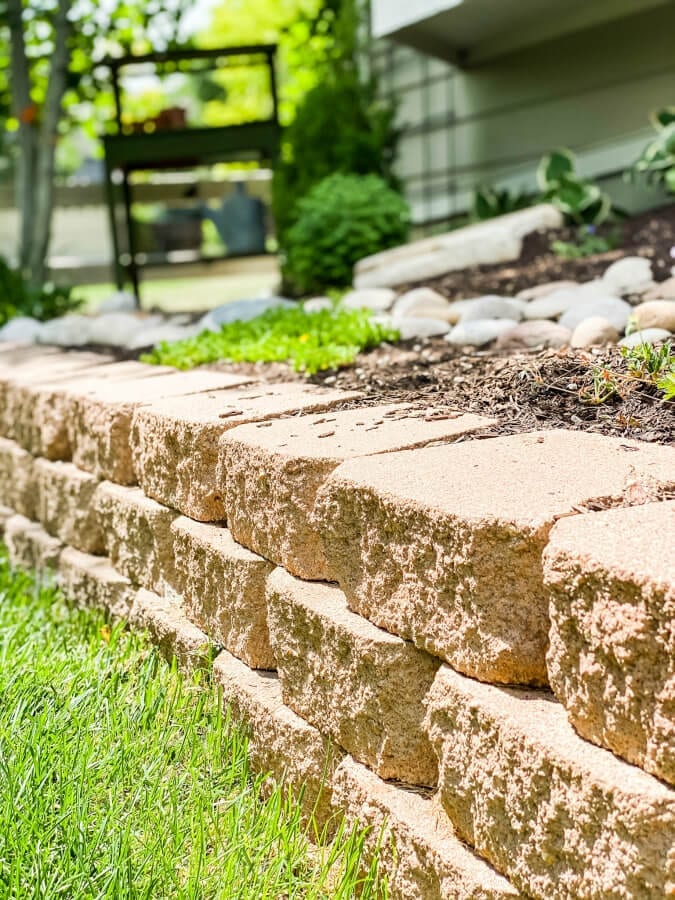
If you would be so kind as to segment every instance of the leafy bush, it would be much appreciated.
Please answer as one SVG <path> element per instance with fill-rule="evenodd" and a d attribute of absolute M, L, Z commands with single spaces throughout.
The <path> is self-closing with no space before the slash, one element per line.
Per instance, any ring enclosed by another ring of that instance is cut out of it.
<path fill-rule="evenodd" d="M 675 193 L 675 106 L 658 111 L 651 117 L 657 132 L 656 137 L 648 143 L 638 160 L 634 164 L 632 172 L 645 175 L 649 181 L 659 184 L 664 184 L 668 191 Z"/>
<path fill-rule="evenodd" d="M 281 158 L 276 166 L 273 181 L 273 209 L 280 246 L 284 246 L 286 233 L 295 221 L 298 201 L 323 179 L 336 172 L 379 175 L 391 185 L 397 186 L 392 171 L 398 134 L 394 126 L 394 109 L 378 100 L 374 82 L 362 83 L 356 72 L 347 72 L 340 75 L 324 79 L 306 95 L 298 109 L 294 120 L 285 132 Z"/>
<path fill-rule="evenodd" d="M 331 287 L 342 287 L 351 284 L 353 266 L 361 258 L 403 243 L 407 239 L 410 221 L 408 205 L 405 200 L 379 177 L 335 174 L 318 184 L 298 205 L 298 219 L 287 234 L 284 277 L 294 291 L 301 294 L 322 291 Z"/>
<path fill-rule="evenodd" d="M 28 316 L 44 321 L 63 315 L 80 307 L 84 300 L 72 296 L 72 288 L 46 283 L 40 288 L 32 288 L 23 277 L 20 271 L 11 268 L 4 258 L 0 257 L 0 325 L 17 316 Z"/>
<path fill-rule="evenodd" d="M 472 205 L 472 218 L 479 221 L 487 220 L 502 215 L 517 211 L 532 206 L 532 197 L 524 193 L 512 193 L 507 189 L 499 189 L 491 187 L 477 188 L 474 193 Z"/>
<path fill-rule="evenodd" d="M 326 310 L 308 314 L 300 305 L 297 308 L 274 308 L 247 322 L 238 321 L 224 325 L 219 333 L 205 332 L 196 337 L 171 343 L 161 343 L 150 353 L 142 357 L 142 361 L 160 365 L 170 365 L 180 369 L 189 369 L 201 364 L 224 360 L 235 362 L 259 362 L 282 361 L 292 363 L 296 370 L 311 373 L 350 364 L 361 350 L 374 348 L 384 341 L 398 340 L 399 332 L 374 322 L 368 310 Z"/>
<path fill-rule="evenodd" d="M 599 224 L 606 220 L 612 212 L 611 198 L 595 184 L 582 178 L 576 171 L 576 156 L 568 149 L 559 149 L 543 157 L 537 171 L 537 180 L 544 200 L 553 203 L 566 217 L 570 222 L 578 224 Z"/>

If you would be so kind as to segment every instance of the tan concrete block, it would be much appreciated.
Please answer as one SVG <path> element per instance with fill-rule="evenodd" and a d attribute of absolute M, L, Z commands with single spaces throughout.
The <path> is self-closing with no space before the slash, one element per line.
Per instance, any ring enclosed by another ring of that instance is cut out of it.
<path fill-rule="evenodd" d="M 213 657 L 213 648 L 207 636 L 188 620 L 177 597 L 160 596 L 148 590 L 141 589 L 135 594 L 129 614 L 129 622 L 133 627 L 147 631 L 151 641 L 169 662 L 175 660 L 179 667 L 188 671 L 210 668 Z"/>
<path fill-rule="evenodd" d="M 661 899 L 675 891 L 675 792 L 654 777 L 581 739 L 570 726 L 563 707 L 549 693 L 505 688 L 476 682 L 443 665 L 427 698 L 428 714 L 425 723 L 439 760 L 439 796 L 459 835 L 510 878 L 517 887 L 531 897 L 589 900 L 603 897 Z"/>
<path fill-rule="evenodd" d="M 37 503 L 37 486 L 34 457 L 20 447 L 15 442 L 5 438 L 0 438 L 0 503 L 12 509 L 16 512 L 31 519 L 35 518 Z"/>
<path fill-rule="evenodd" d="M 68 423 L 68 433 L 74 463 L 84 470 L 120 484 L 136 484 L 136 476 L 134 472 L 130 442 L 132 417 L 135 409 L 145 404 L 164 398 L 176 398 L 250 382 L 249 378 L 213 371 L 202 370 L 140 377 L 100 386 L 88 393 L 78 395 L 73 405 L 72 416 Z"/>
<path fill-rule="evenodd" d="M 4 538 L 5 529 L 7 521 L 15 515 L 16 515 L 16 511 L 6 506 L 0 505 L 0 539 Z"/>
<path fill-rule="evenodd" d="M 402 639 L 381 630 L 348 610 L 343 593 L 334 585 L 303 582 L 278 568 L 269 576 L 267 584 L 268 616 L 271 642 L 276 657 L 284 702 L 323 733 L 330 735 L 339 745 L 382 777 L 415 784 L 430 785 L 436 782 L 436 761 L 421 725 L 424 713 L 423 700 L 440 662 Z"/>
<path fill-rule="evenodd" d="M 115 363 L 105 362 L 105 356 L 102 363 L 54 374 L 48 377 L 42 374 L 33 378 L 21 378 L 7 384 L 6 405 L 6 416 L 9 422 L 8 433 L 34 455 L 56 460 L 70 460 L 72 452 L 67 424 L 73 419 L 76 398 L 110 384 L 132 378 L 156 376 L 153 367 L 131 361 Z"/>
<path fill-rule="evenodd" d="M 98 514 L 93 503 L 94 494 L 100 482 L 96 477 L 79 469 L 71 463 L 36 459 L 34 467 L 37 491 L 36 518 L 49 534 L 85 553 L 100 554 L 104 553 L 104 540 Z"/>
<path fill-rule="evenodd" d="M 541 557 L 554 521 L 580 510 L 641 503 L 668 493 L 675 487 L 675 449 L 571 431 L 547 431 L 408 451 L 346 461 L 330 477 L 317 498 L 316 517 L 328 562 L 346 595 L 350 607 L 378 625 L 411 640 L 471 676 L 490 682 L 545 684 L 549 620 Z"/>
<path fill-rule="evenodd" d="M 362 864 L 366 868 L 377 853 L 378 871 L 387 876 L 388 896 L 395 900 L 513 900 L 523 895 L 459 839 L 439 804 L 427 795 L 384 781 L 347 756 L 337 768 L 333 780 L 333 804 L 344 813 L 348 825 L 367 829 Z"/>
<path fill-rule="evenodd" d="M 202 521 L 221 521 L 225 519 L 225 507 L 223 498 L 225 473 L 222 469 L 216 474 L 219 438 L 227 431 L 238 425 L 250 422 L 260 422 L 296 412 L 327 409 L 359 396 L 351 392 L 329 390 L 295 382 L 260 385 L 245 389 L 203 393 L 198 396 L 154 403 L 138 410 L 133 422 L 132 443 L 134 464 L 140 483 L 146 494 L 194 519 Z"/>
<path fill-rule="evenodd" d="M 249 734 L 249 754 L 252 768 L 259 773 L 269 773 L 277 783 L 283 783 L 301 804 L 305 819 L 313 817 L 320 829 L 326 827 L 329 833 L 334 830 L 338 817 L 331 804 L 332 776 L 344 754 L 337 746 L 283 703 L 278 677 L 274 673 L 254 671 L 226 651 L 222 651 L 213 662 L 213 679 L 222 689 L 224 706 L 230 711 L 233 722 L 246 726 Z"/>
<path fill-rule="evenodd" d="M 227 433 L 221 441 L 219 467 L 223 474 L 227 522 L 236 540 L 302 578 L 318 580 L 333 580 L 322 550 L 320 538 L 312 519 L 317 493 L 331 472 L 346 459 L 426 445 L 435 442 L 448 442 L 468 432 L 493 424 L 493 420 L 471 414 L 463 415 L 442 409 L 413 410 L 409 405 L 390 404 L 361 409 L 339 411 L 274 420 L 263 428 L 260 423 L 243 425 Z"/>
<path fill-rule="evenodd" d="M 68 546 L 62 552 L 59 559 L 59 582 L 64 595 L 70 600 L 83 607 L 90 607 L 105 610 L 115 618 L 127 619 L 136 591 L 129 580 L 114 569 L 108 558 L 90 555 Z"/>
<path fill-rule="evenodd" d="M 60 554 L 63 544 L 44 530 L 40 524 L 20 515 L 15 515 L 6 520 L 5 525 L 4 541 L 7 547 L 9 560 L 12 566 L 28 570 L 42 571 L 57 568 Z"/>
<path fill-rule="evenodd" d="M 272 564 L 236 543 L 226 527 L 199 523 L 182 516 L 173 521 L 171 526 L 176 573 L 176 590 L 182 595 L 186 613 L 190 619 L 208 634 L 210 638 L 253 668 L 270 669 L 277 668 L 270 645 L 265 594 L 265 581 L 273 568 Z"/>
<path fill-rule="evenodd" d="M 167 586 L 172 587 L 176 582 L 171 524 L 178 514 L 145 497 L 140 489 L 127 487 L 103 481 L 94 494 L 94 506 L 103 530 L 105 549 L 114 566 L 134 584 L 163 594 Z"/>
<path fill-rule="evenodd" d="M 545 579 L 549 589 L 551 624 L 548 670 L 552 688 L 567 710 L 571 722 L 582 735 L 675 785 L 675 501 L 589 514 L 561 520 L 553 529 L 544 556 Z"/>

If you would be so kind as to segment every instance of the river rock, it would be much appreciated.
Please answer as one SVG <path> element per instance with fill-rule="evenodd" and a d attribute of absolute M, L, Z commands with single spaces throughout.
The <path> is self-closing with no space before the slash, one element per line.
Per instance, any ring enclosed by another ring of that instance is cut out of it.
<path fill-rule="evenodd" d="M 332 300 L 330 298 L 321 296 L 308 299 L 303 304 L 304 311 L 308 313 L 314 313 L 328 310 L 332 310 L 334 305 Z"/>
<path fill-rule="evenodd" d="M 633 308 L 624 300 L 611 296 L 595 299 L 575 305 L 560 317 L 560 324 L 573 330 L 584 320 L 593 317 L 601 317 L 607 319 L 619 332 L 624 330 Z"/>
<path fill-rule="evenodd" d="M 675 299 L 671 300 L 653 300 L 642 303 L 635 308 L 632 314 L 639 329 L 655 328 L 659 328 L 667 330 L 671 332 L 675 332 Z"/>
<path fill-rule="evenodd" d="M 451 326 L 445 321 L 439 319 L 426 317 L 398 316 L 393 316 L 391 322 L 391 326 L 399 331 L 401 340 L 408 340 L 418 338 L 423 338 L 448 334 L 450 330 Z"/>
<path fill-rule="evenodd" d="M 627 294 L 640 293 L 651 288 L 654 282 L 650 260 L 641 257 L 634 256 L 621 259 L 610 265 L 604 274 L 602 280 L 608 289 L 609 293 Z"/>
<path fill-rule="evenodd" d="M 519 324 L 500 335 L 495 346 L 499 349 L 511 350 L 526 349 L 537 347 L 556 348 L 570 344 L 571 331 L 557 323 L 546 320 L 531 320 Z"/>
<path fill-rule="evenodd" d="M 98 308 L 98 314 L 118 312 L 133 312 L 137 306 L 135 297 L 130 293 L 126 291 L 117 291 L 104 299 Z"/>
<path fill-rule="evenodd" d="M 164 322 L 147 328 L 143 328 L 134 335 L 125 345 L 127 349 L 136 349 L 155 346 L 163 342 L 174 342 L 194 337 L 202 331 L 198 323 L 187 325 L 174 324 L 170 322 Z"/>
<path fill-rule="evenodd" d="M 237 321 L 245 322 L 257 317 L 270 309 L 280 307 L 290 308 L 296 305 L 292 300 L 276 296 L 262 298 L 250 299 L 243 299 L 222 304 L 206 313 L 199 321 L 199 331 L 206 331 L 219 332 L 222 326 Z"/>
<path fill-rule="evenodd" d="M 44 324 L 38 338 L 40 343 L 62 346 L 81 346 L 91 342 L 91 324 L 93 320 L 89 317 L 77 314 L 73 314 L 50 320 Z"/>
<path fill-rule="evenodd" d="M 0 330 L 0 342 L 32 343 L 39 342 L 44 325 L 45 324 L 31 317 L 18 316 L 8 321 Z"/>
<path fill-rule="evenodd" d="M 579 286 L 577 282 L 566 280 L 559 280 L 545 283 L 521 290 L 516 296 L 517 299 L 521 299 L 529 302 L 546 297 L 553 293 L 563 290 L 571 290 L 575 289 Z"/>
<path fill-rule="evenodd" d="M 675 275 L 662 282 L 656 284 L 643 295 L 644 301 L 657 300 L 675 300 Z"/>
<path fill-rule="evenodd" d="M 394 316 L 422 318 L 441 319 L 448 321 L 448 315 L 451 305 L 445 297 L 431 288 L 421 287 L 407 292 L 400 296 L 395 302 L 392 308 L 392 312 Z"/>
<path fill-rule="evenodd" d="M 467 302 L 460 315 L 460 322 L 491 319 L 509 319 L 517 321 L 521 320 L 524 316 L 526 305 L 524 301 L 492 295 L 486 295 Z"/>
<path fill-rule="evenodd" d="M 571 346 L 575 348 L 583 348 L 616 343 L 620 336 L 619 332 L 610 321 L 601 316 L 593 316 L 583 320 L 578 324 L 572 333 Z"/>
<path fill-rule="evenodd" d="M 654 344 L 671 338 L 671 333 L 665 329 L 655 328 L 650 328 L 631 333 L 619 341 L 619 346 L 630 348 L 636 347 L 642 344 Z"/>
<path fill-rule="evenodd" d="M 491 342 L 518 324 L 514 319 L 485 319 L 479 320 L 463 321 L 454 326 L 450 333 L 446 335 L 446 340 L 451 344 L 457 346 L 482 346 Z"/>
<path fill-rule="evenodd" d="M 342 306 L 347 309 L 360 309 L 364 308 L 379 312 L 386 311 L 391 308 L 396 298 L 396 292 L 390 288 L 386 287 L 379 287 L 375 288 L 366 288 L 356 289 L 349 292 L 342 298 Z"/>

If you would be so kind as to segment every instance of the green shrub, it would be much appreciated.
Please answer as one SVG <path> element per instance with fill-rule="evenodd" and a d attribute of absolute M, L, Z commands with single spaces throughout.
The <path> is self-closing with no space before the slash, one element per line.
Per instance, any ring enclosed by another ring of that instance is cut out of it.
<path fill-rule="evenodd" d="M 607 194 L 601 190 L 599 186 L 579 176 L 576 170 L 576 156 L 568 149 L 559 149 L 543 157 L 537 171 L 537 179 L 542 195 L 542 199 L 552 203 L 564 214 L 569 222 L 580 224 L 599 224 L 606 220 L 613 211 L 611 200 Z"/>
<path fill-rule="evenodd" d="M 482 187 L 475 190 L 472 205 L 472 219 L 479 221 L 486 220 L 523 209 L 531 206 L 534 201 L 530 195 L 523 193 L 513 193 L 507 189 L 500 189 L 489 187 Z"/>
<path fill-rule="evenodd" d="M 323 80 L 307 94 L 298 108 L 293 122 L 285 131 L 281 158 L 275 168 L 273 183 L 273 209 L 279 243 L 284 246 L 286 233 L 296 219 L 298 201 L 323 179 L 336 172 L 379 175 L 392 186 L 397 186 L 392 171 L 398 134 L 394 126 L 394 108 L 378 100 L 374 82 L 363 83 L 356 72 L 348 71 Z"/>
<path fill-rule="evenodd" d="M 284 277 L 295 292 L 302 294 L 323 291 L 332 287 L 342 287 L 351 285 L 353 266 L 359 259 L 405 242 L 408 235 L 410 220 L 408 206 L 405 200 L 379 177 L 335 174 L 318 184 L 298 205 L 298 219 L 287 234 Z"/>
<path fill-rule="evenodd" d="M 657 131 L 656 137 L 648 143 L 641 155 L 632 167 L 632 173 L 645 175 L 649 181 L 659 184 L 664 184 L 668 191 L 675 193 L 675 107 L 671 107 L 656 112 L 652 117 L 652 121 Z"/>
<path fill-rule="evenodd" d="M 372 320 L 372 314 L 367 310 L 339 309 L 308 313 L 299 305 L 295 308 L 274 308 L 249 321 L 237 321 L 224 325 L 219 333 L 205 332 L 193 338 L 170 343 L 161 343 L 150 353 L 142 357 L 143 362 L 173 366 L 179 369 L 189 369 L 202 364 L 223 360 L 235 362 L 262 362 L 281 361 L 291 363 L 295 369 L 311 375 L 321 370 L 336 368 L 351 363 L 361 350 L 371 349 L 386 341 L 398 340 L 400 332 L 383 326 Z"/>
<path fill-rule="evenodd" d="M 0 257 L 0 325 L 17 316 L 28 316 L 44 321 L 63 315 L 80 307 L 84 300 L 72 296 L 72 288 L 46 283 L 40 288 L 31 287 L 19 271 L 10 267 L 6 260 Z"/>

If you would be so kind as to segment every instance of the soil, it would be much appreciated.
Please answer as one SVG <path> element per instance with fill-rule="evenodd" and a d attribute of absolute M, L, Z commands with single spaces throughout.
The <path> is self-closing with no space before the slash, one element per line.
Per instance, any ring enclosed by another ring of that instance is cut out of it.
<path fill-rule="evenodd" d="M 573 260 L 559 257 L 550 250 L 552 240 L 575 241 L 577 229 L 571 228 L 534 232 L 524 239 L 522 252 L 519 260 L 506 264 L 478 266 L 405 286 L 401 290 L 424 285 L 434 288 L 450 299 L 460 299 L 488 294 L 513 296 L 521 290 L 541 283 L 560 280 L 587 281 L 599 277 L 611 263 L 625 256 L 642 256 L 650 259 L 655 280 L 662 281 L 670 277 L 670 269 L 675 263 L 675 203 L 628 218 L 617 224 L 608 224 L 598 227 L 597 234 L 608 236 L 618 232 L 620 244 L 618 249 L 589 257 Z"/>

